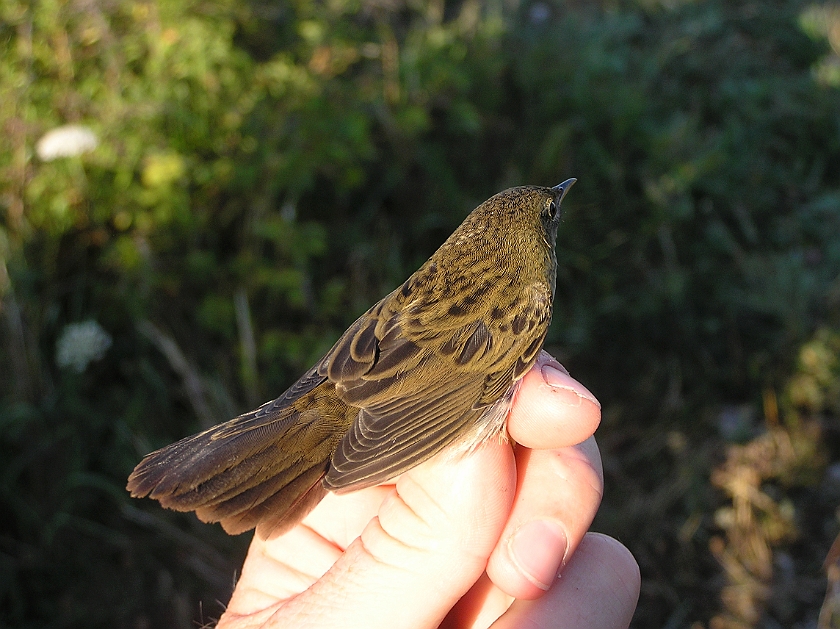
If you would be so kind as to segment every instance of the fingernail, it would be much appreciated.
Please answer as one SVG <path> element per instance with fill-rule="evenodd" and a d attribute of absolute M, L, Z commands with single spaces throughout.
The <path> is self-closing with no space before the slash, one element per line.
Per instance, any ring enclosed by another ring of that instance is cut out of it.
<path fill-rule="evenodd" d="M 580 398 L 586 399 L 597 405 L 600 409 L 601 404 L 593 394 L 579 382 L 566 373 L 549 364 L 542 366 L 541 372 L 546 383 L 555 388 L 564 389 L 573 392 Z"/>
<path fill-rule="evenodd" d="M 567 542 L 565 534 L 557 523 L 546 520 L 535 520 L 524 525 L 517 531 L 510 544 L 511 556 L 520 570 L 527 579 L 542 590 L 548 590 L 560 570 L 567 551 Z"/>

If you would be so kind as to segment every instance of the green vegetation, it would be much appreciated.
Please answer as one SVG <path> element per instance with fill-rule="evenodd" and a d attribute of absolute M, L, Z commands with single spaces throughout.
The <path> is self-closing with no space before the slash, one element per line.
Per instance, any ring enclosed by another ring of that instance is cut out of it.
<path fill-rule="evenodd" d="M 578 178 L 559 237 L 558 295 L 548 348 L 602 400 L 605 412 L 599 436 L 606 467 L 606 498 L 595 527 L 620 538 L 641 562 L 644 585 L 634 627 L 812 627 L 823 601 L 822 562 L 837 531 L 840 377 L 840 75 L 840 9 L 797 0 L 620 0 L 595 4 L 548 2 L 369 2 L 365 0 L 155 0 L 133 3 L 0 0 L 0 511 L 0 627 L 190 627 L 218 616 L 247 543 L 182 515 L 129 499 L 124 480 L 142 454 L 276 395 L 325 351 L 354 317 L 411 273 L 477 203 L 506 186 Z M 40 138 L 64 124 L 82 125 L 80 154 L 58 158 Z"/>

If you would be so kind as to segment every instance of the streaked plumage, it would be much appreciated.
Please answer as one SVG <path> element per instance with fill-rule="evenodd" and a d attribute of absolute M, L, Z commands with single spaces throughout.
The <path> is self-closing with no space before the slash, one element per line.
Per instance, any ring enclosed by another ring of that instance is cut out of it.
<path fill-rule="evenodd" d="M 328 491 L 347 492 L 381 483 L 417 465 L 452 443 L 468 449 L 501 431 L 518 382 L 535 361 L 550 323 L 556 272 L 555 242 L 561 200 L 575 180 L 571 179 L 554 188 L 520 187 L 501 192 L 479 206 L 417 272 L 355 321 L 322 359 L 277 399 L 239 417 L 149 454 L 130 475 L 127 487 L 134 497 L 150 496 L 168 508 L 184 511 L 194 510 L 202 521 L 219 522 L 232 535 L 255 527 L 262 537 L 293 527 Z"/>

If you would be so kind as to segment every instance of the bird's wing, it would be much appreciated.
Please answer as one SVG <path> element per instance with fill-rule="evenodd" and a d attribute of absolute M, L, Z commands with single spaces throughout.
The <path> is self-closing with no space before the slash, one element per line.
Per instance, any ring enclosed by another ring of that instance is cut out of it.
<path fill-rule="evenodd" d="M 349 491 L 382 482 L 413 467 L 461 437 L 468 436 L 482 417 L 533 364 L 544 340 L 551 314 L 551 296 L 549 287 L 533 286 L 518 290 L 511 304 L 503 301 L 502 307 L 481 309 L 464 307 L 436 308 L 428 299 L 413 296 L 409 280 L 402 288 L 387 296 L 356 321 L 319 364 L 318 371 L 335 383 L 338 396 L 349 405 L 360 408 L 358 417 L 336 450 L 324 483 L 331 490 Z M 506 288 L 483 285 L 479 290 L 502 290 Z M 491 304 L 500 302 L 492 298 L 483 300 Z"/>

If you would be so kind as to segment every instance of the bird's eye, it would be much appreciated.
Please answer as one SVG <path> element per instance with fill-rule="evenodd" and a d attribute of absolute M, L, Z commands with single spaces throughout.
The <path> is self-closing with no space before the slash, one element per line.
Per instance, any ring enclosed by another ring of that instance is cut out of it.
<path fill-rule="evenodd" d="M 549 204 L 547 210 L 548 215 L 551 220 L 552 220 L 556 217 L 557 211 L 557 207 L 555 201 L 551 200 Z"/>

